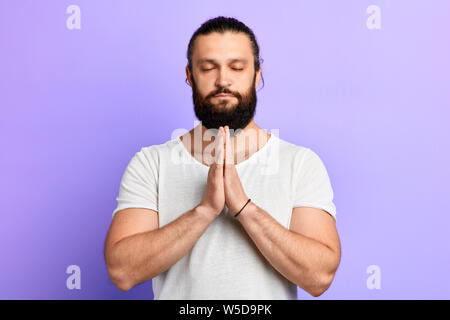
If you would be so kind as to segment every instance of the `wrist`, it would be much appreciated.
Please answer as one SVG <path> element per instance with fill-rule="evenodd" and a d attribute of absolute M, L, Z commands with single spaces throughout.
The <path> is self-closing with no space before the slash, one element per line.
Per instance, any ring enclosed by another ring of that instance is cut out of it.
<path fill-rule="evenodd" d="M 232 202 L 230 201 L 228 208 L 229 208 L 231 214 L 234 216 L 244 207 L 249 199 L 248 197 L 244 197 L 237 201 L 236 200 Z M 246 205 L 248 206 L 253 201 L 251 201 Z M 244 209 L 245 211 L 245 208 Z"/>
<path fill-rule="evenodd" d="M 258 207 L 252 202 L 254 201 L 250 201 L 240 213 L 236 218 L 238 220 L 242 222 L 244 220 L 254 219 L 255 215 L 257 215 L 258 211 Z"/>
<path fill-rule="evenodd" d="M 193 210 L 195 213 L 204 218 L 208 220 L 213 220 L 219 215 L 214 210 L 208 207 L 201 204 L 198 204 Z"/>

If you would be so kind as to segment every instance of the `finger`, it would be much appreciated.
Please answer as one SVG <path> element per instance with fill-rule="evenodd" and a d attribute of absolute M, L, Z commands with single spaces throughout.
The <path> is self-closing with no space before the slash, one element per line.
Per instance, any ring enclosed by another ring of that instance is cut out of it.
<path fill-rule="evenodd" d="M 225 163 L 228 164 L 234 164 L 234 155 L 232 143 L 231 141 L 229 128 L 227 125 L 225 128 Z"/>
<path fill-rule="evenodd" d="M 217 137 L 217 144 L 215 145 L 216 151 L 216 159 L 215 163 L 221 165 L 225 164 L 224 163 L 224 156 L 225 158 L 224 152 L 225 154 L 224 147 L 224 139 L 223 128 L 221 127 L 219 127 L 219 129 Z"/>
<path fill-rule="evenodd" d="M 216 157 L 215 161 L 214 166 L 215 167 L 214 174 L 216 178 L 223 179 L 224 172 L 223 167 L 224 169 L 224 139 L 223 128 L 219 126 L 219 130 L 217 138 L 217 143 L 215 147 L 216 149 Z"/>

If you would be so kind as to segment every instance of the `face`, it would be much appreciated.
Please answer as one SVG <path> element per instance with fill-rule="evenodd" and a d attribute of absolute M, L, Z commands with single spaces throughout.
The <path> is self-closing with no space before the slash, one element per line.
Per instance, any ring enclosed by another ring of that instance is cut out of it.
<path fill-rule="evenodd" d="M 261 71 L 255 73 L 254 66 L 254 60 L 250 40 L 246 34 L 227 32 L 223 34 L 217 33 L 198 36 L 195 42 L 192 60 L 193 71 L 191 75 L 188 68 L 185 69 L 193 91 L 193 100 L 195 113 L 197 117 L 207 129 L 216 128 L 227 125 L 235 131 L 246 127 L 254 117 L 257 100 L 255 89 L 259 80 Z M 217 94 L 227 95 L 221 97 Z"/>

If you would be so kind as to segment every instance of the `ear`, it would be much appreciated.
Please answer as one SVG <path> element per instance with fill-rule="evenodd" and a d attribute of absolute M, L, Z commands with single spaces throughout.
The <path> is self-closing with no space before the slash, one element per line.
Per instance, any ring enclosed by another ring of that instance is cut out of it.
<path fill-rule="evenodd" d="M 189 85 L 192 87 L 191 75 L 189 69 L 187 65 L 185 69 L 187 80 L 188 78 Z"/>
<path fill-rule="evenodd" d="M 256 73 L 255 82 L 255 88 L 257 88 L 259 84 L 261 76 L 262 68 L 260 65 L 259 71 Z"/>

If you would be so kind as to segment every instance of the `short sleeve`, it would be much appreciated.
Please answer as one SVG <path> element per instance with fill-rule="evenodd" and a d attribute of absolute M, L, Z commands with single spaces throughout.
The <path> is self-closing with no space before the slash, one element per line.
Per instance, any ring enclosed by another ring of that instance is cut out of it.
<path fill-rule="evenodd" d="M 336 220 L 336 208 L 333 202 L 333 191 L 327 171 L 321 159 L 315 152 L 308 148 L 305 153 L 302 160 L 298 166 L 298 169 L 294 175 L 295 176 L 294 183 L 294 200 L 293 207 L 312 207 L 325 210 Z"/>
<path fill-rule="evenodd" d="M 146 208 L 158 211 L 158 156 L 156 151 L 152 146 L 143 148 L 132 157 L 127 166 L 121 180 L 118 197 L 116 198 L 117 202 L 117 208 L 113 211 L 112 218 L 119 211 L 126 208 Z"/>

